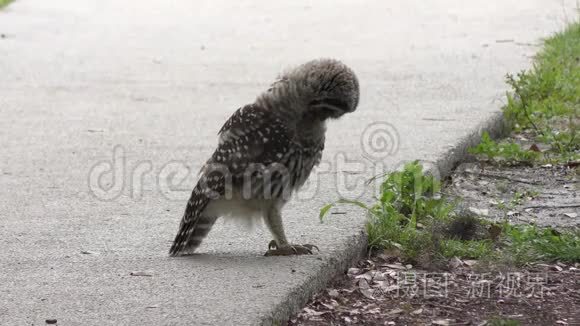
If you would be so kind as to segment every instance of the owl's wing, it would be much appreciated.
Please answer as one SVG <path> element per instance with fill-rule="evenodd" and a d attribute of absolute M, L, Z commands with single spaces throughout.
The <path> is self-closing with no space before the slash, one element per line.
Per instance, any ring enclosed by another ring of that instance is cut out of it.
<path fill-rule="evenodd" d="M 271 112 L 253 104 L 238 109 L 226 122 L 219 132 L 219 145 L 212 157 L 212 162 L 221 163 L 226 165 L 233 171 L 238 171 L 237 166 L 253 163 L 264 164 L 266 165 L 278 162 L 292 150 L 292 136 L 290 131 L 280 118 L 274 116 Z"/>
<path fill-rule="evenodd" d="M 228 184 L 235 186 L 251 186 L 252 193 L 264 191 L 264 187 L 273 187 L 268 190 L 272 196 L 278 196 L 286 185 L 294 186 L 296 175 L 296 170 L 301 163 L 299 146 L 293 141 L 292 133 L 279 117 L 274 116 L 271 112 L 256 105 L 252 104 L 238 109 L 226 122 L 219 132 L 219 143 L 217 148 L 202 171 L 208 180 L 223 181 L 224 187 L 220 189 L 213 189 L 216 195 L 224 195 Z"/>
<path fill-rule="evenodd" d="M 193 251 L 198 247 L 213 225 L 215 218 L 210 216 L 206 216 L 202 213 L 212 200 L 228 196 L 228 192 L 235 187 L 239 191 L 244 185 L 248 185 L 249 192 L 241 193 L 252 198 L 263 198 L 270 196 L 278 198 L 283 195 L 285 189 L 292 189 L 286 185 L 294 186 L 295 180 L 295 168 L 301 168 L 301 159 L 296 146 L 293 146 L 291 135 L 289 131 L 282 121 L 267 111 L 255 105 L 248 105 L 237 110 L 227 121 L 219 132 L 219 143 L 217 149 L 202 169 L 199 181 L 193 190 L 189 200 L 177 234 L 169 253 L 174 256 Z"/>

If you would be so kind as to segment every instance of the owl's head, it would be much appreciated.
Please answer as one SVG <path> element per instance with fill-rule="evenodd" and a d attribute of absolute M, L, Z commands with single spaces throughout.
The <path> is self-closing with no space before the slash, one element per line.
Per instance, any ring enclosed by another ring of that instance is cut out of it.
<path fill-rule="evenodd" d="M 295 94 L 305 101 L 305 114 L 323 120 L 330 118 L 338 118 L 347 113 L 355 111 L 359 101 L 359 85 L 357 77 L 352 70 L 340 61 L 332 59 L 316 59 L 303 64 L 287 72 L 281 76 L 279 81 L 272 86 L 276 88 L 278 83 L 291 94 Z"/>

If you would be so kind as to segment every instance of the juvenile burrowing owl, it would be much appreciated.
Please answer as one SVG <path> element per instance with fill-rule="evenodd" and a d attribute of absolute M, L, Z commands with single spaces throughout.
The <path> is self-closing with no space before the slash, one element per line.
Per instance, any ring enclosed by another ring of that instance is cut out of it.
<path fill-rule="evenodd" d="M 218 217 L 227 216 L 238 218 L 250 218 L 262 216 L 274 239 L 270 243 L 266 255 L 312 254 L 313 245 L 296 245 L 288 243 L 283 226 L 281 209 L 295 191 L 305 183 L 315 165 L 319 164 L 324 146 L 326 120 L 339 118 L 346 113 L 355 111 L 359 100 L 359 86 L 357 78 L 351 69 L 339 61 L 330 59 L 321 59 L 308 62 L 284 73 L 264 92 L 253 103 L 240 108 L 229 118 L 219 132 L 219 145 L 200 173 L 200 178 L 188 202 L 170 253 L 175 256 L 192 253 L 207 235 Z"/>

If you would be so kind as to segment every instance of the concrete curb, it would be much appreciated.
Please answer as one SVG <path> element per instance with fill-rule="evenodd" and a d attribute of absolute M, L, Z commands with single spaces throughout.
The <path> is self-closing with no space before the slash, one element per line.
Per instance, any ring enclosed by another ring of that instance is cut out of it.
<path fill-rule="evenodd" d="M 333 256 L 326 258 L 324 263 L 318 271 L 313 272 L 310 278 L 291 292 L 287 297 L 274 307 L 272 311 L 261 320 L 261 325 L 283 325 L 296 313 L 300 311 L 311 297 L 325 288 L 333 278 L 344 272 L 348 267 L 366 255 L 367 239 L 366 233 L 362 232 L 352 237 L 351 241 L 347 242 L 344 248 L 337 250 Z M 496 112 L 488 119 L 477 126 L 471 133 L 459 140 L 455 146 L 442 154 L 434 160 L 434 165 L 429 168 L 438 171 L 438 176 L 442 179 L 450 175 L 457 165 L 468 157 L 468 149 L 478 144 L 484 131 L 488 132 L 492 138 L 498 138 L 507 135 L 510 129 L 503 116 L 503 112 Z"/>

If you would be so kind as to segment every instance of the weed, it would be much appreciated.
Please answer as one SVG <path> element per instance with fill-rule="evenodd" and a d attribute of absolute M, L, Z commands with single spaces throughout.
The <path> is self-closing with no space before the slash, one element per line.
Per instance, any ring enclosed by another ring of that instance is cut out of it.
<path fill-rule="evenodd" d="M 522 324 L 519 321 L 511 319 L 506 319 L 498 317 L 496 317 L 488 321 L 490 322 L 486 325 L 495 326 L 518 326 Z"/>
<path fill-rule="evenodd" d="M 448 258 L 457 257 L 473 259 L 480 259 L 484 257 L 489 257 L 493 252 L 493 242 L 490 240 L 466 240 L 446 239 L 441 242 L 441 252 L 443 256 Z"/>
<path fill-rule="evenodd" d="M 480 144 L 468 150 L 472 154 L 480 155 L 486 158 L 487 160 L 506 165 L 517 165 L 521 164 L 532 165 L 542 154 L 536 151 L 522 149 L 519 144 L 512 142 L 504 142 L 498 143 L 491 139 L 488 133 L 484 131 Z"/>
<path fill-rule="evenodd" d="M 331 208 L 337 204 L 355 205 L 364 209 L 370 215 L 366 227 L 370 251 L 396 248 L 404 261 L 425 265 L 436 263 L 447 258 L 455 257 L 477 259 L 495 259 L 516 265 L 540 261 L 560 261 L 573 262 L 580 261 L 580 232 L 572 233 L 560 233 L 551 229 L 539 229 L 534 226 L 494 225 L 479 218 L 458 213 L 456 204 L 438 196 L 440 185 L 432 176 L 424 174 L 422 166 L 416 161 L 405 165 L 403 170 L 387 174 L 381 185 L 379 194 L 374 205 L 367 205 L 359 201 L 343 199 L 323 207 L 320 212 L 321 221 Z M 516 192 L 509 205 L 520 204 L 527 196 L 534 196 L 534 191 Z"/>
<path fill-rule="evenodd" d="M 336 203 L 343 203 L 355 205 L 361 207 L 369 213 L 369 220 L 366 226 L 370 250 L 395 247 L 402 250 L 404 257 L 412 261 L 418 258 L 424 249 L 435 247 L 435 238 L 431 230 L 435 221 L 442 223 L 449 219 L 450 213 L 454 210 L 455 205 L 437 197 L 441 185 L 433 176 L 424 174 L 422 166 L 416 161 L 405 165 L 404 170 L 387 174 L 381 185 L 377 203 L 370 207 L 361 202 L 341 199 Z M 322 208 L 320 214 L 321 220 L 334 204 L 329 204 Z"/>
<path fill-rule="evenodd" d="M 570 25 L 565 31 L 545 40 L 544 48 L 537 56 L 533 67 L 527 71 L 522 71 L 514 75 L 510 74 L 506 75 L 506 82 L 511 88 L 511 92 L 507 92 L 507 104 L 504 108 L 504 115 L 516 132 L 525 131 L 532 135 L 534 141 L 549 145 L 549 150 L 545 151 L 541 157 L 531 151 L 522 150 L 517 144 L 508 142 L 498 144 L 492 141 L 488 135 L 484 134 L 480 145 L 472 149 L 473 153 L 483 155 L 493 161 L 506 162 L 510 164 L 522 163 L 526 164 L 533 163 L 540 158 L 549 163 L 561 163 L 580 159 L 580 129 L 578 125 L 580 120 L 580 67 L 578 63 L 580 50 L 580 22 Z"/>
<path fill-rule="evenodd" d="M 541 229 L 534 226 L 515 226 L 507 224 L 502 225 L 504 253 L 503 257 L 512 261 L 510 262 L 516 265 L 521 265 L 526 263 L 542 261 L 549 261 L 580 262 L 580 232 L 576 231 L 561 233 L 550 228 Z"/>

